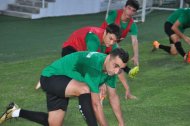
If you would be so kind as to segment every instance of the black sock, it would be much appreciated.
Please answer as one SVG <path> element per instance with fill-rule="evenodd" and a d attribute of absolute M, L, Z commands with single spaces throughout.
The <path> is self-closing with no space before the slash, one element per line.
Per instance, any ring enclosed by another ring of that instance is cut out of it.
<path fill-rule="evenodd" d="M 131 69 L 131 67 L 130 69 L 127 65 L 126 67 L 122 69 L 128 74 Z"/>
<path fill-rule="evenodd" d="M 79 110 L 85 119 L 88 125 L 89 126 L 98 126 L 97 123 L 96 119 L 92 106 L 91 96 L 90 93 L 86 93 L 88 94 L 83 94 L 79 96 Z"/>
<path fill-rule="evenodd" d="M 179 54 L 183 57 L 184 57 L 186 53 L 185 52 L 182 47 L 181 42 L 177 42 L 176 41 L 175 46 Z"/>
<path fill-rule="evenodd" d="M 19 117 L 21 117 L 28 120 L 41 124 L 45 126 L 49 126 L 48 121 L 48 114 L 43 112 L 38 112 L 30 111 L 22 109 L 21 108 Z"/>
<path fill-rule="evenodd" d="M 160 43 L 159 48 L 162 49 L 170 54 L 170 51 L 171 47 L 169 46 L 161 45 Z"/>

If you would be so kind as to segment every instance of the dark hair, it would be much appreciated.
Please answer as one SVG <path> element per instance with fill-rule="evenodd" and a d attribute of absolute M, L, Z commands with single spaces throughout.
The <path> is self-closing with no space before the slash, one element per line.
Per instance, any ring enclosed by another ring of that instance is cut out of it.
<path fill-rule="evenodd" d="M 129 6 L 127 5 L 134 7 L 137 11 L 139 8 L 139 2 L 136 0 L 127 0 L 126 5 L 124 6 Z"/>
<path fill-rule="evenodd" d="M 114 49 L 114 50 L 110 52 L 110 56 L 113 57 L 119 56 L 120 59 L 125 63 L 127 63 L 129 59 L 129 55 L 128 52 L 124 51 L 122 48 L 118 48 Z"/>
<path fill-rule="evenodd" d="M 111 24 L 109 24 L 106 28 L 106 32 L 108 33 L 115 34 L 117 39 L 119 40 L 121 37 L 121 32 L 122 34 L 121 29 L 121 28 L 117 25 L 113 23 Z"/>

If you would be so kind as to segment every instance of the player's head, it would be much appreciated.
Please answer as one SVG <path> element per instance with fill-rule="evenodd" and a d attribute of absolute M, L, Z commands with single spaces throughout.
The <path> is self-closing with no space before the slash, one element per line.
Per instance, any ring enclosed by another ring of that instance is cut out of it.
<path fill-rule="evenodd" d="M 130 18 L 136 13 L 139 8 L 139 2 L 136 0 L 128 0 L 126 3 L 126 4 L 123 9 L 124 11 L 124 15 L 122 15 L 126 17 L 124 18 Z"/>
<path fill-rule="evenodd" d="M 105 32 L 104 33 L 103 40 L 106 47 L 109 47 L 116 43 L 120 38 L 121 36 L 121 30 L 119 26 L 113 23 L 111 24 L 109 24 L 106 28 Z"/>
<path fill-rule="evenodd" d="M 104 66 L 106 73 L 107 71 L 107 74 L 111 76 L 117 74 L 119 74 L 126 65 L 127 61 L 128 63 L 129 56 L 127 52 L 126 52 L 121 48 L 117 48 L 115 49 L 111 52 L 110 53 L 107 57 L 105 63 L 105 68 Z"/>
<path fill-rule="evenodd" d="M 114 58 L 118 56 L 122 61 L 123 63 L 127 63 L 129 59 L 129 55 L 128 52 L 125 51 L 121 48 L 117 48 L 112 51 L 110 53 L 111 58 Z"/>
<path fill-rule="evenodd" d="M 114 23 L 110 24 L 106 27 L 106 33 L 114 34 L 116 37 L 116 39 L 120 39 L 121 35 L 121 30 L 119 26 Z"/>
<path fill-rule="evenodd" d="M 127 0 L 126 4 L 124 5 L 126 6 L 130 6 L 137 10 L 139 9 L 139 2 L 136 0 Z"/>

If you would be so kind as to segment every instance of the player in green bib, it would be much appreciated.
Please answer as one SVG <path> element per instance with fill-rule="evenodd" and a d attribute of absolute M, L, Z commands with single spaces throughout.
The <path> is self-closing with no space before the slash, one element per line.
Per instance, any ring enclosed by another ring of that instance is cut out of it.
<path fill-rule="evenodd" d="M 108 90 L 110 99 L 110 103 L 113 111 L 118 121 L 118 126 L 124 126 L 124 121 L 122 115 L 119 98 L 116 92 L 116 75 L 121 72 L 122 68 L 126 67 L 128 60 L 129 56 L 124 50 L 120 48 L 116 48 L 107 55 L 102 53 L 94 52 L 76 52 L 65 56 L 57 60 L 45 68 L 42 72 L 40 80 L 42 88 L 46 94 L 47 98 L 47 103 L 48 113 L 31 111 L 19 108 L 15 103 L 10 103 L 5 112 L 0 118 L 0 124 L 9 119 L 16 117 L 20 117 L 36 122 L 45 126 L 62 126 L 64 118 L 67 108 L 70 97 L 78 97 L 79 101 L 79 109 L 85 120 L 88 126 L 98 126 L 98 124 L 102 126 L 108 126 L 107 122 L 104 115 L 102 106 L 100 102 L 99 91 L 99 87 L 104 83 L 108 86 Z"/>
<path fill-rule="evenodd" d="M 161 45 L 158 41 L 154 41 L 153 44 L 154 50 L 157 49 L 161 49 L 168 53 L 172 55 L 177 55 L 179 53 L 183 58 L 185 62 L 190 63 L 190 52 L 188 52 L 186 53 L 183 48 L 180 40 L 183 39 L 186 43 L 190 45 L 190 37 L 184 34 L 185 29 L 189 28 L 190 26 L 190 9 L 188 8 L 182 8 L 175 11 L 170 15 L 165 23 L 165 26 L 164 26 L 166 34 L 168 35 L 170 43 L 170 46 L 166 46 L 162 44 Z"/>
<path fill-rule="evenodd" d="M 120 26 L 122 31 L 122 34 L 120 40 L 121 41 L 126 38 L 129 33 L 130 35 L 133 48 L 133 57 L 130 59 L 132 60 L 135 67 L 134 68 L 130 70 L 130 68 L 128 67 L 124 68 L 124 71 L 130 75 L 131 76 L 135 75 L 134 76 L 138 73 L 139 69 L 139 62 L 138 45 L 138 38 L 137 40 L 138 33 L 138 29 L 136 24 L 134 21 L 133 17 L 139 8 L 139 4 L 137 0 L 128 0 L 123 8 L 124 9 L 117 10 L 113 10 L 109 11 L 108 15 L 105 21 L 102 23 L 101 28 L 105 28 L 104 29 L 108 26 L 107 25 L 114 23 Z M 119 78 L 123 85 L 126 91 L 125 95 L 127 99 L 136 99 L 136 96 L 132 95 L 129 88 L 124 72 L 122 72 L 119 76 Z M 131 75 L 130 74 L 130 72 L 133 72 L 134 74 Z"/>
<path fill-rule="evenodd" d="M 66 55 L 70 54 L 74 52 L 81 51 L 94 51 L 101 52 L 107 54 L 108 54 L 114 49 L 118 47 L 117 42 L 120 39 L 121 35 L 121 30 L 119 26 L 113 23 L 113 24 L 108 25 L 106 29 L 104 29 L 97 27 L 89 26 L 81 28 L 76 30 L 69 36 L 67 40 L 63 42 L 62 49 L 62 54 L 61 52 L 62 57 Z M 35 87 L 37 90 L 40 86 L 40 84 L 39 81 Z"/>
<path fill-rule="evenodd" d="M 131 39 L 133 48 L 134 56 L 132 58 L 133 62 L 134 60 L 134 65 L 139 65 L 138 56 L 138 38 L 137 40 L 138 33 L 138 29 L 136 23 L 134 21 L 133 17 L 135 13 L 136 13 L 139 8 L 139 4 L 137 0 L 128 0 L 123 8 L 124 9 L 117 10 L 113 10 L 109 11 L 108 15 L 106 19 L 102 24 L 100 27 L 105 29 L 107 26 L 108 25 L 114 23 L 120 26 L 122 31 L 122 35 L 121 36 L 120 41 L 124 39 L 128 34 L 128 32 L 131 36 Z"/>

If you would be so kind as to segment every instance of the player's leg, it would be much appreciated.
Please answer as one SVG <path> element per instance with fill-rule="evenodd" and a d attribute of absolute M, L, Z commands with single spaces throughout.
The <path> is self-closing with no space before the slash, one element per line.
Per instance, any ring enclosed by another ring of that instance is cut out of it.
<path fill-rule="evenodd" d="M 173 55 L 177 55 L 178 53 L 177 48 L 176 50 L 175 44 L 170 44 L 171 49 L 170 50 L 170 54 Z"/>
<path fill-rule="evenodd" d="M 59 99 L 57 98 L 47 98 L 50 99 L 48 103 L 48 108 L 49 112 L 56 110 L 61 109 L 64 111 L 66 111 L 68 103 L 68 100 L 61 101 L 63 98 L 67 98 L 68 99 L 70 97 L 75 96 L 79 97 L 79 107 L 80 111 L 85 118 L 86 121 L 88 125 L 93 126 L 97 126 L 97 124 L 93 109 L 92 108 L 91 98 L 90 91 L 87 85 L 78 81 L 72 79 L 66 76 L 53 76 L 49 78 L 41 76 L 41 83 L 42 89 L 46 91 L 49 94 L 53 94 L 56 96 L 50 96 L 53 97 L 61 97 L 60 101 L 53 102 L 50 102 L 54 99 Z M 50 124 L 53 124 L 52 119 L 53 121 L 52 116 L 48 118 Z M 59 122 L 64 121 L 59 119 Z M 56 105 L 53 104 L 56 103 Z M 54 106 L 59 106 L 57 107 Z M 58 104 L 59 103 L 61 104 Z"/>
<path fill-rule="evenodd" d="M 78 96 L 79 98 L 79 109 L 85 120 L 88 125 L 89 126 L 97 126 L 97 123 L 95 115 L 92 107 L 91 94 L 89 89 L 87 85 L 78 81 L 74 80 L 71 80 L 68 85 L 66 89 L 65 94 L 66 97 L 73 96 Z"/>
<path fill-rule="evenodd" d="M 171 22 L 166 22 L 165 25 L 165 31 L 168 36 L 170 39 L 171 48 L 170 52 L 172 55 L 176 55 L 177 53 L 177 52 L 183 57 L 184 57 L 186 53 L 185 52 L 182 47 L 180 40 L 180 37 L 177 35 L 175 33 L 172 29 L 173 24 L 169 23 Z M 174 47 L 173 45 L 174 43 Z"/>
<path fill-rule="evenodd" d="M 72 79 L 65 76 L 61 76 L 61 75 L 59 76 L 55 76 L 47 77 L 41 76 L 40 81 L 42 89 L 46 92 L 47 103 L 48 113 L 48 122 L 50 126 L 62 126 L 64 118 L 65 112 L 66 112 L 69 101 L 69 98 L 67 97 L 65 97 L 65 92 L 66 88 L 71 80 Z"/>
<path fill-rule="evenodd" d="M 21 117 L 28 120 L 41 124 L 45 126 L 49 126 L 48 121 L 48 113 L 41 112 L 37 112 L 23 109 L 21 109 L 19 114 L 19 111 L 18 114 L 19 116 L 17 117 Z M 17 115 L 16 112 L 17 114 L 16 110 L 13 114 L 13 116 L 16 116 Z"/>
<path fill-rule="evenodd" d="M 183 58 L 185 62 L 190 63 L 190 52 L 186 53 L 183 48 L 181 43 L 180 40 L 179 36 L 175 35 L 177 34 L 172 34 L 174 35 L 171 35 L 171 44 L 172 42 L 171 47 L 171 54 L 175 55 L 179 53 Z"/>
<path fill-rule="evenodd" d="M 48 114 L 48 120 L 49 126 L 62 126 L 66 110 L 67 110 L 67 107 L 69 102 L 69 98 L 62 98 L 53 94 L 54 95 L 50 94 L 46 94 L 47 98 L 47 102 Z"/>
<path fill-rule="evenodd" d="M 156 45 L 155 43 L 157 42 L 155 42 L 153 43 L 155 48 L 157 48 L 161 49 L 166 52 L 170 54 L 171 54 L 171 46 L 167 46 L 159 43 L 159 41 Z"/>
<path fill-rule="evenodd" d="M 4 113 L 0 118 L 0 124 L 1 124 L 7 120 L 11 119 L 12 118 L 16 118 L 21 117 L 28 120 L 33 121 L 42 125 L 47 126 L 48 126 L 48 114 L 43 112 L 36 112 L 22 109 L 17 106 L 19 105 L 16 105 L 16 104 L 12 102 L 13 103 L 10 103 L 7 107 L 6 111 Z"/>
<path fill-rule="evenodd" d="M 166 52 L 170 54 L 171 54 L 170 50 L 171 52 L 171 47 L 169 46 L 164 45 L 159 43 L 158 41 L 154 41 L 153 44 L 153 50 L 151 51 L 154 51 L 156 49 L 161 49 Z M 165 22 L 164 26 L 164 30 L 168 37 L 170 38 L 171 35 L 175 33 L 171 30 L 172 24 L 169 22 Z M 171 43 L 171 38 L 170 40 L 170 45 Z"/>
<path fill-rule="evenodd" d="M 170 36 L 170 37 L 173 42 L 178 53 L 183 57 L 184 57 L 186 53 L 185 52 L 180 41 L 180 39 L 178 35 L 174 34 Z"/>
<path fill-rule="evenodd" d="M 48 123 L 49 121 L 49 126 L 62 126 L 64 117 L 65 115 L 65 111 L 61 110 L 63 109 L 57 109 L 59 110 L 50 111 L 49 114 Z"/>
<path fill-rule="evenodd" d="M 71 79 L 69 78 L 62 78 L 62 76 L 56 77 L 48 77 L 50 78 L 44 77 L 42 76 L 40 79 L 40 83 L 42 84 L 42 88 L 45 92 L 46 90 L 47 102 L 47 107 L 50 115 L 48 119 L 48 113 L 38 112 L 29 111 L 27 110 L 21 109 L 14 104 L 10 104 L 4 115 L 0 118 L 1 122 L 1 123 L 10 118 L 15 117 L 21 117 L 41 124 L 47 126 L 45 125 L 50 125 L 48 124 L 48 120 L 51 125 L 62 125 L 63 120 L 64 116 L 64 111 L 66 111 L 68 103 L 68 98 L 65 98 L 64 95 L 65 89 L 67 85 Z M 60 115 L 59 118 L 56 118 L 56 121 L 52 121 L 54 120 L 54 114 Z"/>

